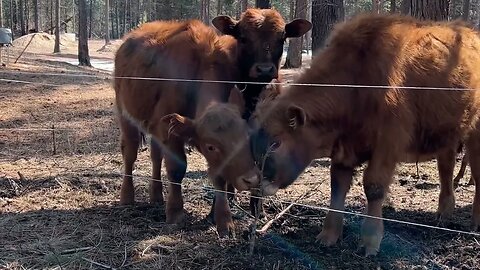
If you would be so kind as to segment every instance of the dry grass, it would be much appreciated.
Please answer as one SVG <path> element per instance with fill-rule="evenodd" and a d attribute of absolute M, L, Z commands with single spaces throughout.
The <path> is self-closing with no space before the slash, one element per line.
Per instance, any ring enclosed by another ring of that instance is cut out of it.
<path fill-rule="evenodd" d="M 55 126 L 56 154 L 53 154 L 53 136 L 51 131 L 22 131 L 0 130 L 0 268 L 17 269 L 31 268 L 68 269 L 101 269 L 106 267 L 136 269 L 368 269 L 376 268 L 389 269 L 478 269 L 480 245 L 473 237 L 385 222 L 385 237 L 379 257 L 372 259 L 366 259 L 356 255 L 361 218 L 347 217 L 342 243 L 329 249 L 322 247 L 314 241 L 324 218 L 325 212 L 295 206 L 273 224 L 267 235 L 257 240 L 254 256 L 249 256 L 249 226 L 254 220 L 237 207 L 233 209 L 236 220 L 236 239 L 219 241 L 213 226 L 204 219 L 210 208 L 213 194 L 201 188 L 208 185 L 203 157 L 194 151 L 188 157 L 188 168 L 184 191 L 185 207 L 189 213 L 187 226 L 182 228 L 166 225 L 163 208 L 147 204 L 148 182 L 144 179 L 136 179 L 137 205 L 123 208 L 117 204 L 121 179 L 118 175 L 121 171 L 122 165 L 118 142 L 118 130 L 115 124 L 113 110 L 113 91 L 108 80 L 11 74 L 12 71 L 53 72 L 99 74 L 97 71 L 49 61 L 30 55 L 18 63 L 0 71 L 0 77 L 49 83 L 60 86 L 30 85 L 0 82 L 0 128 L 34 128 Z M 386 217 L 436 225 L 435 214 L 439 190 L 438 177 L 434 162 L 419 164 L 421 177 L 417 179 L 415 165 L 400 166 L 385 212 Z M 279 193 L 276 198 L 288 201 L 294 200 L 320 184 L 317 191 L 299 201 L 306 204 L 327 206 L 329 197 L 328 160 L 316 160 L 293 186 Z M 456 190 L 457 206 L 454 218 L 441 225 L 455 229 L 468 229 L 474 187 L 462 185 Z M 363 211 L 366 204 L 360 181 L 360 169 L 347 200 L 347 210 Z M 150 174 L 149 152 L 145 151 L 139 154 L 136 173 L 145 176 Z M 289 204 L 267 201 L 266 209 L 269 220 Z M 238 203 L 241 208 L 248 209 L 248 198 L 241 196 Z"/>

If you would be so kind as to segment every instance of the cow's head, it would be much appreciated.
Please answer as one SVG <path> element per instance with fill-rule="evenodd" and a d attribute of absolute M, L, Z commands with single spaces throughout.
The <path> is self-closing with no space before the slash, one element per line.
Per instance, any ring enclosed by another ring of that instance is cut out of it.
<path fill-rule="evenodd" d="M 303 108 L 291 102 L 284 94 L 287 89 L 283 89 L 278 93 L 279 86 L 274 88 L 275 94 L 259 102 L 250 122 L 250 124 L 254 131 L 251 136 L 251 147 L 254 158 L 259 165 L 265 180 L 262 185 L 264 195 L 271 195 L 275 194 L 277 190 L 285 188 L 295 181 L 304 170 L 318 155 L 327 156 L 331 154 L 332 148 L 336 135 L 331 130 L 319 128 L 318 125 L 308 114 Z"/>
<path fill-rule="evenodd" d="M 268 82 L 272 79 L 278 77 L 278 71 L 281 58 L 283 51 L 283 46 L 286 39 L 300 37 L 312 28 L 312 24 L 308 21 L 304 19 L 296 19 L 286 24 L 281 15 L 276 10 L 270 9 L 247 9 L 242 15 L 239 21 L 235 20 L 228 16 L 218 16 L 212 20 L 213 25 L 224 34 L 233 36 L 238 40 L 239 46 L 239 52 L 238 59 L 243 78 L 251 81 Z"/>
<path fill-rule="evenodd" d="M 162 120 L 169 125 L 169 136 L 180 136 L 186 141 L 191 141 L 206 159 L 209 167 L 208 171 L 212 180 L 219 178 L 223 178 L 226 182 L 231 184 L 238 190 L 246 190 L 258 186 L 260 182 L 260 178 L 259 171 L 251 157 L 248 127 L 246 121 L 241 118 L 241 113 L 244 107 L 242 95 L 237 88 L 233 88 L 230 92 L 229 103 L 216 103 L 208 107 L 200 116 L 195 119 L 190 119 L 184 116 L 177 114 L 172 114 L 165 116 Z"/>

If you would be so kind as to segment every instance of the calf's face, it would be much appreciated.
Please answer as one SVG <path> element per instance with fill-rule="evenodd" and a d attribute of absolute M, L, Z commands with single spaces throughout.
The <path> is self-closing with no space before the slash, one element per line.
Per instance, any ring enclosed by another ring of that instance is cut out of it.
<path fill-rule="evenodd" d="M 244 78 L 251 81 L 262 82 L 270 82 L 273 78 L 277 78 L 281 57 L 283 53 L 283 46 L 286 39 L 300 37 L 312 28 L 312 24 L 308 21 L 304 19 L 296 19 L 289 23 L 285 24 L 283 18 L 277 11 L 270 9 L 249 9 L 242 14 L 241 19 L 237 21 L 228 16 L 218 16 L 212 20 L 213 25 L 222 33 L 235 37 L 238 41 L 238 58 L 240 69 Z"/>
<path fill-rule="evenodd" d="M 169 124 L 169 136 L 180 136 L 186 141 L 190 140 L 202 154 L 206 159 L 209 167 L 208 171 L 210 176 L 214 181 L 218 178 L 221 178 L 232 185 L 240 191 L 258 187 L 260 182 L 259 171 L 255 164 L 250 152 L 248 128 L 247 124 L 241 117 L 241 107 L 243 104 L 239 101 L 242 97 L 240 92 L 234 88 L 231 92 L 230 96 L 229 103 L 216 103 L 208 107 L 201 116 L 193 120 L 177 114 L 171 114 L 164 117 L 163 121 Z"/>
<path fill-rule="evenodd" d="M 251 149 L 254 158 L 260 166 L 264 180 L 261 184 L 264 195 L 273 195 L 280 189 L 285 188 L 294 182 L 310 163 L 314 159 L 320 156 L 330 156 L 335 137 L 335 134 L 329 131 L 319 131 L 310 123 L 308 123 L 308 118 L 303 109 L 284 101 L 273 100 L 268 102 L 259 104 L 250 122 L 254 131 L 251 137 Z"/>

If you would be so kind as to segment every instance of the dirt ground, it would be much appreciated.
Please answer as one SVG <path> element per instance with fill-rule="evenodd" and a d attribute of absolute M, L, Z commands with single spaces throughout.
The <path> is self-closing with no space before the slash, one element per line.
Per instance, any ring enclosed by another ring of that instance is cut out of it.
<path fill-rule="evenodd" d="M 342 241 L 335 247 L 326 248 L 315 242 L 315 236 L 319 233 L 326 213 L 320 210 L 295 206 L 269 229 L 268 234 L 258 239 L 253 256 L 249 254 L 248 230 L 253 220 L 245 211 L 248 207 L 248 193 L 242 193 L 233 209 L 236 226 L 236 238 L 219 241 L 214 226 L 204 220 L 211 206 L 213 194 L 204 188 L 210 186 L 203 157 L 196 152 L 188 154 L 188 169 L 184 184 L 185 207 L 189 214 L 187 226 L 180 228 L 165 224 L 164 208 L 148 204 L 148 178 L 151 170 L 148 150 L 139 153 L 135 174 L 140 175 L 135 181 L 138 204 L 128 207 L 118 206 L 118 196 L 121 182 L 122 162 L 119 148 L 118 129 L 114 120 L 113 102 L 114 94 L 107 72 L 48 60 L 52 55 L 47 47 L 27 52 L 17 63 L 0 69 L 0 78 L 36 82 L 29 84 L 0 81 L 0 268 L 11 269 L 237 269 L 480 269 L 480 243 L 471 236 L 389 222 L 385 222 L 385 235 L 379 255 L 374 258 L 363 258 L 357 254 L 361 218 L 347 215 Z M 418 165 L 419 177 L 414 163 L 399 166 L 384 213 L 389 218 L 437 226 L 435 215 L 439 191 L 438 177 L 435 161 Z M 314 161 L 296 183 L 266 202 L 267 219 L 260 221 L 259 227 L 289 205 L 278 201 L 292 201 L 309 192 L 300 202 L 307 205 L 328 206 L 329 196 L 329 159 Z M 474 187 L 465 184 L 470 176 L 469 170 L 455 193 L 457 201 L 454 217 L 439 226 L 468 231 Z M 361 183 L 362 170 L 359 170 L 347 199 L 347 211 L 363 212 L 366 202 Z M 101 51 L 104 41 L 91 41 L 90 50 L 96 58 L 112 59 L 114 49 L 106 48 Z M 65 48 L 60 56 L 71 57 L 76 55 L 75 47 Z M 297 71 L 281 71 L 290 79 Z M 48 76 L 43 73 L 59 73 L 65 76 Z M 85 73 L 94 77 L 71 76 Z M 18 55 L 19 47 L 13 54 Z"/>

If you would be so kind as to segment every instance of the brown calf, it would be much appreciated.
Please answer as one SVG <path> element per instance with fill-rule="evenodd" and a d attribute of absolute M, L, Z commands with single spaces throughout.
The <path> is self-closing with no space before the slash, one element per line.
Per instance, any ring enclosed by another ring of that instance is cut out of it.
<path fill-rule="evenodd" d="M 147 23 L 130 33 L 116 53 L 115 62 L 115 84 L 116 102 L 121 133 L 121 148 L 124 161 L 124 176 L 120 197 L 120 204 L 130 204 L 134 202 L 134 189 L 131 175 L 140 140 L 140 131 L 152 134 L 151 156 L 153 168 L 153 179 L 161 179 L 161 164 L 164 157 L 169 186 L 166 210 L 167 223 L 179 223 L 183 221 L 184 215 L 183 202 L 180 185 L 186 171 L 185 142 L 194 145 L 205 157 L 209 166 L 208 173 L 217 189 L 226 190 L 227 183 L 241 191 L 259 184 L 258 172 L 252 159 L 238 159 L 250 155 L 247 124 L 241 117 L 244 105 L 240 92 L 232 84 L 144 80 L 121 78 L 125 77 L 146 77 L 178 79 L 233 80 L 237 78 L 236 57 L 237 42 L 230 36 L 218 36 L 213 29 L 196 20 L 184 22 L 158 22 Z M 227 235 L 233 224 L 225 193 L 216 192 L 215 211 L 215 220 L 220 237 Z M 150 202 L 163 203 L 162 183 L 158 181 L 150 181 Z M 237 106 L 224 104 L 228 100 Z"/>
<path fill-rule="evenodd" d="M 260 128 L 252 140 L 255 159 L 266 152 L 267 147 L 275 146 L 265 165 L 264 177 L 270 179 L 263 184 L 264 193 L 273 194 L 280 188 L 285 188 L 297 178 L 313 159 L 327 157 L 332 158 L 331 175 L 331 208 L 343 210 L 346 196 L 351 184 L 354 168 L 367 161 L 368 165 L 363 175 L 363 184 L 368 203 L 367 210 L 369 215 L 382 217 L 382 205 L 396 166 L 400 162 L 424 161 L 437 158 L 441 185 L 438 213 L 442 216 L 450 214 L 455 205 L 452 181 L 455 157 L 459 143 L 464 141 L 469 154 L 474 179 L 480 179 L 480 91 L 457 90 L 447 91 L 398 89 L 398 86 L 443 87 L 480 89 L 480 38 L 476 32 L 457 23 L 444 23 L 422 22 L 409 17 L 386 15 L 368 15 L 357 17 L 350 21 L 337 26 L 330 38 L 328 46 L 314 57 L 311 66 L 294 83 L 351 84 L 382 86 L 388 85 L 389 89 L 373 88 L 292 86 L 281 91 L 277 97 L 258 103 L 254 116 Z M 377 254 L 383 235 L 383 224 L 381 220 L 366 218 L 362 226 L 361 239 L 366 256 Z M 344 215 L 329 211 L 318 239 L 325 245 L 334 245 L 342 233 Z M 477 229 L 480 223 L 480 189 L 477 187 L 473 207 L 472 228 Z"/>

